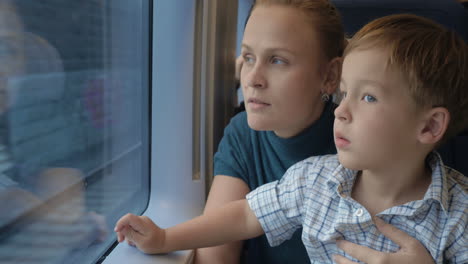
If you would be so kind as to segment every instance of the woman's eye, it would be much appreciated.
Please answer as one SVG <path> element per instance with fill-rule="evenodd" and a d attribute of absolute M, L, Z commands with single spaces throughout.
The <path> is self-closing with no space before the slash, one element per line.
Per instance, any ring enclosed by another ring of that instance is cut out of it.
<path fill-rule="evenodd" d="M 340 101 L 344 99 L 345 97 L 346 99 L 347 93 L 347 92 L 342 91 L 338 93 L 338 98 Z"/>
<path fill-rule="evenodd" d="M 333 99 L 336 104 L 340 104 L 342 101 L 346 96 L 346 92 L 340 91 L 339 91 L 335 93 Z"/>
<path fill-rule="evenodd" d="M 254 58 L 251 56 L 246 55 L 246 56 L 243 57 L 245 63 L 249 63 L 250 64 L 254 63 Z"/>
<path fill-rule="evenodd" d="M 283 60 L 278 58 L 275 58 L 275 57 L 271 59 L 271 63 L 274 64 L 283 64 L 287 63 Z"/>
<path fill-rule="evenodd" d="M 370 103 L 377 101 L 377 100 L 374 96 L 368 95 L 364 95 L 363 100 Z"/>

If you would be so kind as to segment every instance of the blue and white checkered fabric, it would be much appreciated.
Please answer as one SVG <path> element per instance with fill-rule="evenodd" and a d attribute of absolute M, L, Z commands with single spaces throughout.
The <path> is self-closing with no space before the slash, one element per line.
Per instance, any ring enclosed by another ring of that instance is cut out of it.
<path fill-rule="evenodd" d="M 355 177 L 357 172 L 345 168 L 340 165 L 336 155 L 330 155 L 309 158 L 292 166 L 280 180 L 260 187 L 247 195 L 248 202 L 261 224 L 271 246 L 275 246 L 290 238 L 296 229 L 303 227 L 302 239 L 312 263 L 333 263 L 332 254 L 347 255 L 336 247 L 336 240 L 343 239 L 384 252 L 394 252 L 399 249 L 398 245 L 381 234 L 373 222 L 371 216 L 365 208 L 350 197 Z M 431 254 L 437 263 L 468 263 L 468 233 L 464 231 L 468 222 L 468 178 L 456 171 L 444 166 L 438 154 L 433 152 L 428 160 L 432 170 L 432 182 L 423 199 L 387 209 L 377 216 L 407 233 L 421 242 Z"/>

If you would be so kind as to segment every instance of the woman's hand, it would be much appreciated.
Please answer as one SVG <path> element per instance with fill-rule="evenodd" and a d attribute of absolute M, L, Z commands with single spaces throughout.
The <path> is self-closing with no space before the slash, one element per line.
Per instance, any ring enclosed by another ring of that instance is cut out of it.
<path fill-rule="evenodd" d="M 387 237 L 399 245 L 400 249 L 396 252 L 392 253 L 385 253 L 374 250 L 367 247 L 358 245 L 347 241 L 338 241 L 337 243 L 338 247 L 353 257 L 368 264 L 424 264 L 435 263 L 432 257 L 422 244 L 417 240 L 392 225 L 386 223 L 377 217 L 375 221 L 379 231 Z M 341 264 L 358 264 L 342 256 L 335 255 L 334 258 L 336 263 Z"/>

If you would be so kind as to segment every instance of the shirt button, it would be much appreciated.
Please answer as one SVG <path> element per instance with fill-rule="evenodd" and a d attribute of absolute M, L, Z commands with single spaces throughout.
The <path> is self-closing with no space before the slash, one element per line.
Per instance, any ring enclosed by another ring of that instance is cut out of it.
<path fill-rule="evenodd" d="M 360 208 L 356 210 L 355 215 L 358 217 L 362 216 L 364 213 L 363 209 Z"/>

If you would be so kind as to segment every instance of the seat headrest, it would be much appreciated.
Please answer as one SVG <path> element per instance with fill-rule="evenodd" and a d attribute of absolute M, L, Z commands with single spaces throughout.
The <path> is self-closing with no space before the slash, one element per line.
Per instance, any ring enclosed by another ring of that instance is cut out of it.
<path fill-rule="evenodd" d="M 350 37 L 364 25 L 374 19 L 391 14 L 402 13 L 409 13 L 425 17 L 433 20 L 457 32 L 468 42 L 468 11 L 464 9 L 463 5 L 455 0 L 331 0 L 341 13 L 346 33 Z"/>

